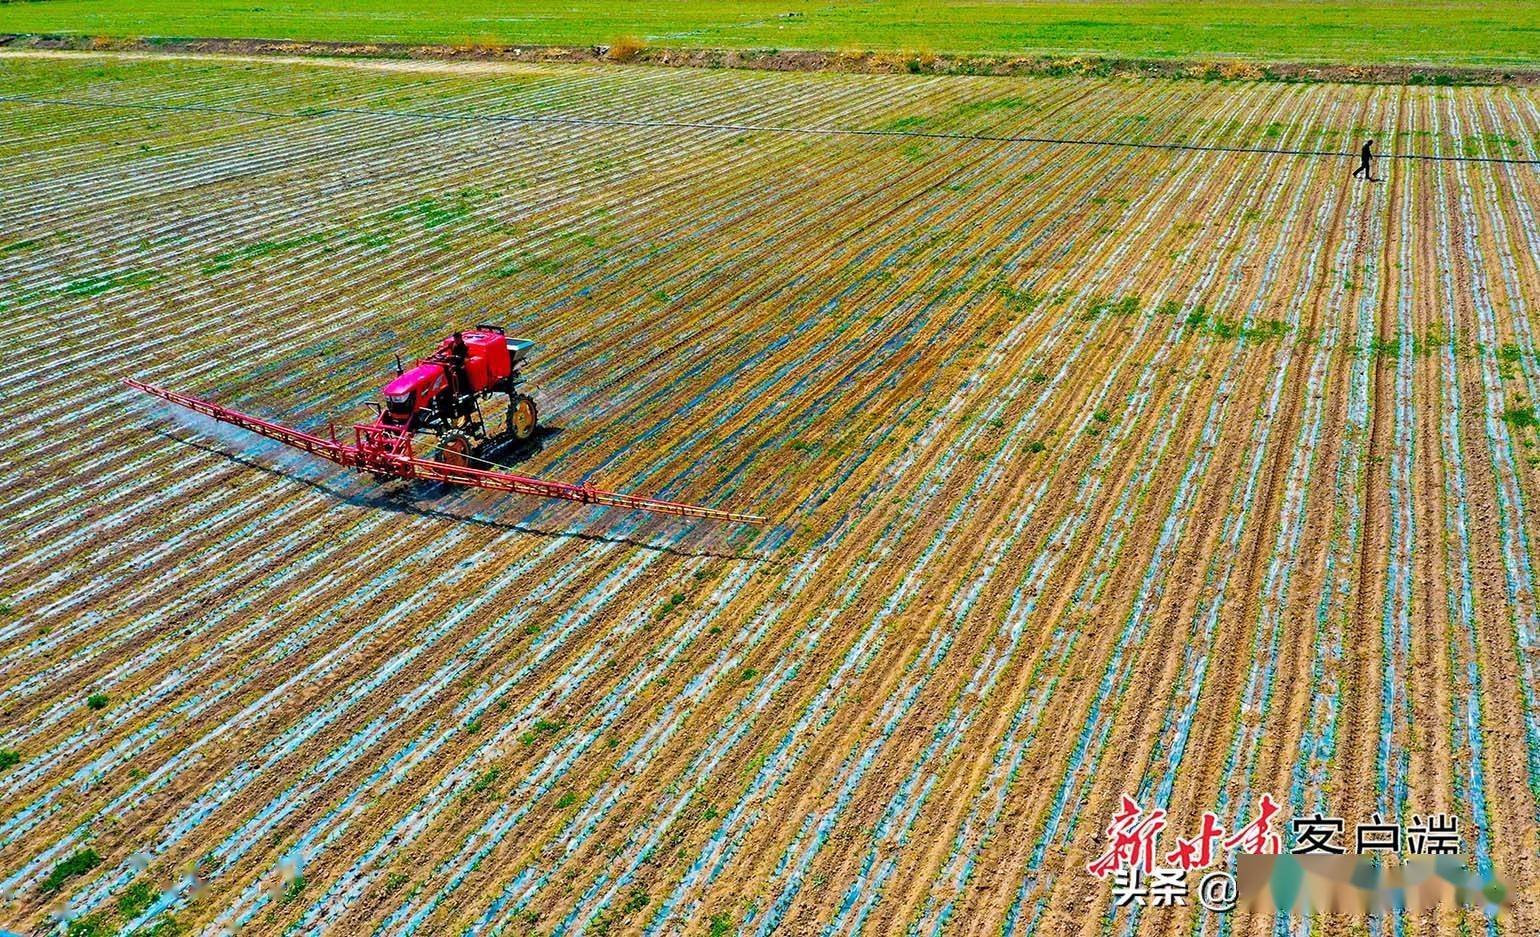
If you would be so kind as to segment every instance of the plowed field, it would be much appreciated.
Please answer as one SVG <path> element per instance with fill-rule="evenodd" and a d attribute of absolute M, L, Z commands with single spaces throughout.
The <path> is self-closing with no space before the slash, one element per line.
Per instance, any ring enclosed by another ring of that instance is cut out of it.
<path fill-rule="evenodd" d="M 1501 933 L 1535 933 L 1540 757 L 1534 546 L 1540 528 L 1539 369 L 1531 320 L 1540 295 L 1540 97 L 1521 89 L 722 73 L 695 70 L 15 57 L 0 58 L 0 465 L 0 750 L 0 926 L 47 930 L 52 913 L 101 930 L 383 933 L 1103 933 L 1111 897 L 1086 871 L 1123 792 L 1170 810 L 1169 831 L 1189 835 L 1206 809 L 1238 827 L 1269 792 L 1293 815 L 1458 815 L 1467 861 L 1511 886 Z M 762 530 L 366 479 L 158 406 L 118 382 L 136 376 L 312 430 L 362 417 L 393 364 L 480 320 L 541 343 L 527 372 L 551 432 L 518 471 L 770 515 Z M 1187 909 L 1146 909 L 1139 932 L 1271 931 L 1270 924 Z M 1444 911 L 1409 932 L 1487 932 L 1481 914 Z M 1350 173 L 1365 134 L 1388 153 L 1372 185 Z"/>

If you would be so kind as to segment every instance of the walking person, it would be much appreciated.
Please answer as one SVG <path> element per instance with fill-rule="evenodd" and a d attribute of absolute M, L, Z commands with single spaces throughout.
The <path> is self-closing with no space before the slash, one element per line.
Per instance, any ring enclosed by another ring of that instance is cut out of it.
<path fill-rule="evenodd" d="M 1372 162 L 1373 156 L 1372 152 L 1373 140 L 1366 140 L 1361 150 L 1361 164 L 1352 174 L 1356 179 L 1361 173 L 1368 182 L 1377 182 L 1372 173 Z"/>

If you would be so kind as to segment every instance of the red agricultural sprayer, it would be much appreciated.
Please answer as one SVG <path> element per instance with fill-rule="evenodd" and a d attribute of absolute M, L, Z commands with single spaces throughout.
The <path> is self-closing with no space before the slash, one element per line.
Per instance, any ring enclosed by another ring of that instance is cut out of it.
<path fill-rule="evenodd" d="M 384 480 L 399 478 L 431 481 L 680 516 L 762 524 L 764 517 L 544 480 L 470 465 L 484 443 L 500 439 L 529 440 L 536 434 L 538 415 L 534 399 L 519 391 L 519 365 L 526 360 L 534 342 L 507 338 L 501 327 L 482 325 L 444 340 L 434 354 L 406 370 L 397 362 L 397 377 L 383 388 L 384 404 L 374 422 L 355 425 L 352 444 L 339 440 L 334 426 L 326 438 L 255 417 L 191 396 L 129 378 L 126 384 L 177 405 Z M 480 405 L 500 393 L 509 397 L 504 433 L 488 433 Z M 431 436 L 435 441 L 433 459 L 421 458 L 413 452 L 413 434 Z"/>

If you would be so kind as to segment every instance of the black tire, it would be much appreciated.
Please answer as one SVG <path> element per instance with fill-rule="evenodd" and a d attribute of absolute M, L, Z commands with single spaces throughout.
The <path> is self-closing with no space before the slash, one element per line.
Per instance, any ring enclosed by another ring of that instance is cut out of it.
<path fill-rule="evenodd" d="M 473 441 L 467 434 L 457 430 L 452 430 L 440 435 L 433 459 L 443 464 L 459 467 L 468 467 L 474 450 Z"/>
<path fill-rule="evenodd" d="M 511 399 L 507 417 L 507 431 L 510 436 L 519 441 L 527 441 L 535 436 L 538 425 L 538 408 L 533 398 L 523 394 L 515 394 Z"/>

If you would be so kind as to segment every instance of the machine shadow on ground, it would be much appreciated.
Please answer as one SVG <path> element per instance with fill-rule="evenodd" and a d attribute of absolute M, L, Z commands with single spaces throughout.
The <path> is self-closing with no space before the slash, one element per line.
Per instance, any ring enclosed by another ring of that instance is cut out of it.
<path fill-rule="evenodd" d="M 544 450 L 548 441 L 564 432 L 564 427 L 553 427 L 542 424 L 537 426 L 530 439 L 522 440 L 509 436 L 490 439 L 481 448 L 478 458 L 505 468 L 514 466 L 529 460 Z"/>

